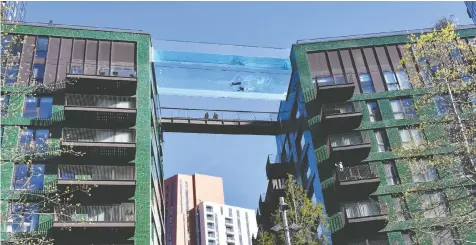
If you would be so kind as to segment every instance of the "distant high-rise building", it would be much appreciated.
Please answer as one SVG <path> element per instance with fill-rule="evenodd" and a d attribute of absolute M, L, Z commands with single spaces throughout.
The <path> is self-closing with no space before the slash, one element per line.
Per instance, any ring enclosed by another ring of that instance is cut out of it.
<path fill-rule="evenodd" d="M 256 214 L 254 210 L 236 207 L 209 202 L 201 202 L 196 209 L 196 213 L 198 218 L 196 229 L 198 232 L 200 242 L 197 244 L 206 245 L 229 244 L 252 245 L 252 239 L 256 237 L 258 230 L 256 219 Z"/>
<path fill-rule="evenodd" d="M 476 2 L 474 1 L 465 1 L 465 2 L 467 9 L 468 16 L 472 19 L 475 24 L 476 22 Z"/>
<path fill-rule="evenodd" d="M 191 176 L 178 174 L 164 181 L 165 199 L 165 212 L 166 219 L 165 223 L 166 229 L 166 245 L 187 245 L 196 243 L 195 220 L 195 213 L 194 208 L 204 201 L 211 202 L 218 204 L 224 204 L 223 179 L 218 177 L 195 174 Z"/>
<path fill-rule="evenodd" d="M 19 22 L 23 22 L 25 17 L 26 11 L 26 4 L 28 4 L 24 1 L 1 1 L 2 21 Z"/>

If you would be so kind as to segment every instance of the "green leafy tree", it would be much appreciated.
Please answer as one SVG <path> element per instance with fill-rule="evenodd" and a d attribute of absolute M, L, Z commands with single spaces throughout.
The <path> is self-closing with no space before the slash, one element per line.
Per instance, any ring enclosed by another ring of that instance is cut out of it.
<path fill-rule="evenodd" d="M 323 211 L 323 205 L 314 203 L 308 196 L 307 193 L 299 183 L 294 179 L 292 175 L 288 175 L 285 186 L 285 201 L 289 206 L 287 213 L 288 225 L 297 224 L 302 228 L 296 232 L 291 231 L 291 243 L 294 245 L 318 245 L 327 243 L 325 237 L 319 236 L 317 231 L 319 226 L 324 227 L 325 223 L 326 217 Z M 264 230 L 261 226 L 257 236 L 257 245 L 280 245 L 284 244 L 284 231 L 276 233 Z M 278 208 L 274 213 L 271 218 L 274 224 L 284 225 Z"/>
<path fill-rule="evenodd" d="M 415 108 L 420 124 L 411 128 L 412 139 L 393 152 L 404 161 L 410 172 L 409 181 L 413 183 L 407 186 L 404 193 L 407 200 L 413 200 L 409 212 L 416 231 L 415 240 L 428 239 L 441 239 L 446 240 L 451 239 L 461 242 L 476 243 L 476 201 L 470 190 L 476 185 L 475 129 L 476 117 L 476 46 L 473 41 L 460 38 L 451 19 L 442 19 L 436 24 L 433 31 L 419 35 L 410 35 L 410 41 L 405 47 L 401 64 L 407 72 L 414 89 L 418 89 L 420 93 L 413 97 Z"/>

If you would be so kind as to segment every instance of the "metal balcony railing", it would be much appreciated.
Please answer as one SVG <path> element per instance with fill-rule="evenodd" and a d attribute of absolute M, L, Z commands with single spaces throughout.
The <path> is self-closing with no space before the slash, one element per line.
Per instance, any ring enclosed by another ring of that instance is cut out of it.
<path fill-rule="evenodd" d="M 344 204 L 345 213 L 347 218 L 350 219 L 357 218 L 370 217 L 374 216 L 387 215 L 388 213 L 388 207 L 386 202 L 376 201 L 370 200 L 366 200 L 364 201 L 356 202 L 352 203 L 348 203 Z"/>
<path fill-rule="evenodd" d="M 117 181 L 126 180 L 135 180 L 135 166 L 112 166 L 90 165 L 58 165 L 58 179 L 63 180 L 119 180 Z"/>
<path fill-rule="evenodd" d="M 130 222 L 135 221 L 135 210 L 134 203 L 127 203 L 123 204 L 106 206 L 77 206 L 59 207 L 55 208 L 55 222 L 76 222 L 80 223 L 83 222 L 86 224 L 90 222 Z"/>
<path fill-rule="evenodd" d="M 332 147 L 339 147 L 357 145 L 364 144 L 368 144 L 371 142 L 367 133 L 363 131 L 360 132 L 355 132 L 340 134 L 335 134 L 330 136 L 329 139 L 330 143 Z"/>
<path fill-rule="evenodd" d="M 378 173 L 375 167 L 368 164 L 364 164 L 366 165 L 362 165 L 351 167 L 346 167 L 341 171 L 337 170 L 337 177 L 339 181 L 353 181 L 360 180 L 377 178 L 378 177 Z"/>
<path fill-rule="evenodd" d="M 67 74 L 85 75 L 96 76 L 102 76 L 121 77 L 136 78 L 137 74 L 135 65 L 119 65 L 99 64 L 90 64 L 79 62 L 71 62 L 73 63 L 68 63 L 67 68 Z"/>
<path fill-rule="evenodd" d="M 354 84 L 353 78 L 356 74 L 348 73 L 346 74 L 337 74 L 326 76 L 318 76 L 314 78 L 313 77 L 313 82 L 319 87 L 332 86 L 337 85 Z"/>
<path fill-rule="evenodd" d="M 115 130 L 107 129 L 100 129 L 78 128 L 64 128 L 62 133 L 64 141 L 69 142 L 77 142 L 112 143 L 135 143 L 135 131 L 126 129 Z"/>
<path fill-rule="evenodd" d="M 278 113 L 272 112 L 262 112 L 244 111 L 222 110 L 193 109 L 181 108 L 175 108 L 161 107 L 160 110 L 161 118 L 176 119 L 184 119 L 209 120 L 232 121 L 271 121 L 275 122 L 278 121 Z"/>
<path fill-rule="evenodd" d="M 344 114 L 361 112 L 362 111 L 359 103 L 347 102 L 341 102 L 343 103 L 338 103 L 324 104 L 322 110 L 323 110 L 323 114 L 327 116 Z"/>
<path fill-rule="evenodd" d="M 136 100 L 134 97 L 122 96 L 91 95 L 75 94 L 66 94 L 65 101 L 66 106 L 90 107 L 105 108 L 111 108 L 132 109 L 136 109 Z"/>

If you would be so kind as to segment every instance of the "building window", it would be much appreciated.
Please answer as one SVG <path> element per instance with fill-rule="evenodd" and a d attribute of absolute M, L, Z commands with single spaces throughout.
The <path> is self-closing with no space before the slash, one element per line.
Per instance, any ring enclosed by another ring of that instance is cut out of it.
<path fill-rule="evenodd" d="M 378 148 L 378 152 L 383 152 L 390 151 L 390 146 L 389 144 L 387 135 L 385 130 L 375 130 L 374 132 L 375 134 Z"/>
<path fill-rule="evenodd" d="M 457 243 L 455 241 L 458 236 L 457 235 L 455 231 L 450 229 L 442 229 L 434 232 L 433 231 L 433 235 L 431 236 L 433 244 L 438 245 L 456 245 Z"/>
<path fill-rule="evenodd" d="M 394 73 L 390 71 L 386 71 L 385 73 L 384 71 L 384 76 L 388 91 L 400 90 L 400 88 L 398 84 Z"/>
<path fill-rule="evenodd" d="M 33 232 L 38 230 L 39 219 L 39 215 L 38 213 L 40 205 L 36 203 L 20 204 L 17 203 L 9 205 L 9 213 L 6 226 L 6 231 L 15 233 L 18 232 Z"/>
<path fill-rule="evenodd" d="M 26 118 L 50 118 L 51 116 L 52 110 L 53 98 L 51 97 L 33 97 L 27 96 L 26 98 L 24 111 L 23 113 L 23 117 Z"/>
<path fill-rule="evenodd" d="M 43 190 L 44 179 L 45 165 L 37 163 L 31 164 L 25 164 L 15 164 L 13 180 L 12 183 L 13 189 L 18 190 Z"/>
<path fill-rule="evenodd" d="M 391 106 L 394 117 L 396 120 L 407 118 L 413 118 L 417 116 L 416 110 L 412 107 L 414 106 L 413 101 L 413 100 L 409 98 L 403 98 L 401 99 L 391 100 Z"/>
<path fill-rule="evenodd" d="M 36 45 L 35 57 L 45 58 L 47 57 L 48 45 L 48 37 L 38 37 Z"/>
<path fill-rule="evenodd" d="M 396 185 L 400 184 L 400 179 L 398 175 L 397 169 L 394 161 L 392 160 L 388 160 L 390 161 L 384 161 L 383 164 L 384 167 L 387 184 L 388 185 Z"/>
<path fill-rule="evenodd" d="M 423 211 L 423 215 L 425 218 L 446 217 L 446 200 L 443 192 L 441 191 L 433 191 L 435 192 L 424 193 L 420 195 L 420 197 L 421 207 Z"/>
<path fill-rule="evenodd" d="M 369 112 L 369 116 L 370 122 L 372 122 L 381 121 L 382 119 L 380 111 L 380 109 L 377 102 L 375 101 L 370 101 L 372 102 L 367 102 L 367 107 Z"/>
<path fill-rule="evenodd" d="M 2 117 L 6 117 L 8 113 L 9 97 L 8 95 L 2 95 L 0 98 L 1 115 Z"/>
<path fill-rule="evenodd" d="M 20 132 L 19 146 L 20 150 L 20 151 L 29 152 L 29 151 L 44 152 L 47 150 L 47 142 L 49 138 L 49 130 L 47 129 L 35 129 L 37 130 L 29 129 L 25 129 Z"/>
<path fill-rule="evenodd" d="M 396 75 L 397 80 L 399 84 L 400 89 L 410 89 L 412 88 L 412 84 L 411 83 L 408 75 L 406 71 L 404 70 L 400 70 L 395 73 Z"/>
<path fill-rule="evenodd" d="M 3 35 L 1 38 L 2 42 L 1 49 L 1 56 L 5 58 L 6 57 L 18 57 L 21 55 L 23 43 L 22 44 L 22 39 L 20 36 L 14 35 L 16 36 L 8 35 Z"/>
<path fill-rule="evenodd" d="M 233 213 L 231 208 L 229 208 L 229 217 L 233 217 Z"/>
<path fill-rule="evenodd" d="M 433 99 L 436 107 L 436 111 L 438 115 L 443 115 L 449 113 L 447 112 L 453 111 L 453 107 L 452 106 L 450 97 L 447 95 L 443 95 L 445 96 L 435 96 Z"/>
<path fill-rule="evenodd" d="M 408 207 L 405 199 L 403 195 L 399 195 L 401 196 L 393 196 L 392 199 L 394 206 L 398 222 L 399 221 L 403 221 L 408 220 L 411 218 L 408 211 Z"/>
<path fill-rule="evenodd" d="M 412 238 L 413 234 L 412 232 L 408 231 L 402 233 L 404 244 L 405 245 L 413 245 L 414 243 Z"/>
<path fill-rule="evenodd" d="M 38 84 L 43 84 L 45 69 L 45 64 L 34 64 L 33 67 L 32 77 L 33 81 L 34 82 Z"/>
<path fill-rule="evenodd" d="M 11 85 L 16 83 L 17 81 L 18 74 L 19 70 L 19 64 L 6 65 L 4 64 L 3 63 L 1 71 L 4 76 L 4 83 L 7 85 Z"/>
<path fill-rule="evenodd" d="M 375 90 L 372 79 L 371 78 L 370 74 L 366 73 L 361 73 L 359 76 L 360 81 L 363 93 L 374 93 L 375 91 Z"/>
<path fill-rule="evenodd" d="M 403 147 L 411 148 L 412 147 L 419 146 L 425 141 L 426 141 L 423 133 L 420 129 L 413 127 L 409 127 L 407 128 L 403 128 L 399 129 L 400 139 L 401 137 L 401 142 Z"/>
<path fill-rule="evenodd" d="M 414 160 L 410 163 L 410 167 L 414 183 L 420 183 L 432 181 L 437 179 L 438 175 L 436 167 L 430 165 L 430 163 L 428 159 L 417 159 L 419 160 Z"/>

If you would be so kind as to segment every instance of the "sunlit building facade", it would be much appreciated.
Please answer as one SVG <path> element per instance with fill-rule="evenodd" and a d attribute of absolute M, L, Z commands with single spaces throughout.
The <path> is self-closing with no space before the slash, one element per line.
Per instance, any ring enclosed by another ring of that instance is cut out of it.
<path fill-rule="evenodd" d="M 400 62 L 408 36 L 408 32 L 312 40 L 300 42 L 293 45 L 290 58 L 293 69 L 286 99 L 281 103 L 279 119 L 286 122 L 286 132 L 277 137 L 277 157 L 268 157 L 266 171 L 269 182 L 266 195 L 260 197 L 257 219 L 262 229 L 269 230 L 274 224 L 270 217 L 277 207 L 279 197 L 284 195 L 284 179 L 287 173 L 293 174 L 308 192 L 308 196 L 315 202 L 323 203 L 327 214 L 327 225 L 318 231 L 333 244 L 343 245 L 348 244 L 455 244 L 458 239 L 474 240 L 474 231 L 459 231 L 457 227 L 450 230 L 437 227 L 439 217 L 450 217 L 455 204 L 444 201 L 457 198 L 456 193 L 464 193 L 467 202 L 476 196 L 476 192 L 471 192 L 471 184 L 466 187 L 449 185 L 446 178 L 433 168 L 411 169 L 405 159 L 398 158 L 392 151 L 405 144 L 423 139 L 429 134 L 418 130 L 418 116 L 413 106 L 413 99 L 419 92 L 412 88 L 406 70 L 401 68 Z M 429 234 L 418 231 L 414 218 L 420 214 L 415 212 L 427 207 L 434 202 L 438 211 L 424 212 L 424 218 L 435 226 L 435 233 Z M 441 190 L 430 192 L 414 192 L 403 196 L 403 190 L 419 183 L 431 181 L 441 186 Z M 476 27 L 458 27 L 458 34 L 466 41 L 471 40 L 476 34 Z M 428 156 L 420 156 L 421 164 L 428 164 Z M 436 102 L 433 113 L 441 113 Z M 473 207 L 469 203 L 467 207 L 469 213 Z M 412 240 L 416 234 L 420 241 Z"/>

